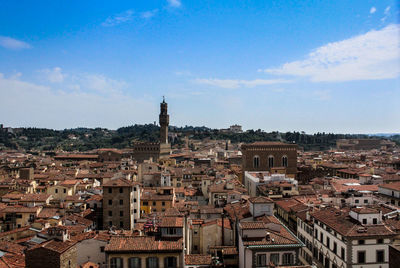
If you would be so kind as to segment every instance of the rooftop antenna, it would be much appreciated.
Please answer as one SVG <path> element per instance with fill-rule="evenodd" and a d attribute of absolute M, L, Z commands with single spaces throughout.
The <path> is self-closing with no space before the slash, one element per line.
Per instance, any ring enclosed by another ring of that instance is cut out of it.
<path fill-rule="evenodd" d="M 165 96 L 163 96 L 163 103 L 165 103 Z"/>

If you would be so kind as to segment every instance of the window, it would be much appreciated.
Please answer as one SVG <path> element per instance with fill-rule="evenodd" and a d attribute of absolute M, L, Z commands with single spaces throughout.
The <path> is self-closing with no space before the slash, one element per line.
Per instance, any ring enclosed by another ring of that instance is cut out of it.
<path fill-rule="evenodd" d="M 293 264 L 293 254 L 291 253 L 284 253 L 282 259 L 282 263 L 285 265 L 289 265 Z"/>
<path fill-rule="evenodd" d="M 326 239 L 326 245 L 329 250 L 330 248 L 330 239 L 328 236 Z"/>
<path fill-rule="evenodd" d="M 124 228 L 124 225 L 122 221 L 120 221 L 120 228 Z"/>
<path fill-rule="evenodd" d="M 383 239 L 377 239 L 377 244 L 383 244 L 384 240 L 383 242 Z"/>
<path fill-rule="evenodd" d="M 258 168 L 260 163 L 260 159 L 259 156 L 254 156 L 253 161 L 253 166 L 254 168 Z"/>
<path fill-rule="evenodd" d="M 137 213 L 137 209 L 134 209 L 134 213 Z"/>
<path fill-rule="evenodd" d="M 141 259 L 136 257 L 131 257 L 133 258 L 129 258 L 128 261 L 128 268 L 141 268 Z"/>
<path fill-rule="evenodd" d="M 162 205 L 163 206 L 165 206 L 165 202 L 163 200 Z"/>
<path fill-rule="evenodd" d="M 121 198 L 119 201 L 120 206 L 121 205 L 123 205 L 123 200 Z"/>
<path fill-rule="evenodd" d="M 279 254 L 277 253 L 272 253 L 270 256 L 270 262 L 271 262 L 276 265 L 280 264 L 279 263 Z"/>
<path fill-rule="evenodd" d="M 176 268 L 177 266 L 177 261 L 176 257 L 168 257 L 164 258 L 164 267 L 167 268 Z"/>
<path fill-rule="evenodd" d="M 112 199 L 108 200 L 108 205 L 112 205 L 112 200 L 110 200 Z"/>
<path fill-rule="evenodd" d="M 105 246 L 101 246 L 100 248 L 100 252 L 104 252 Z"/>
<path fill-rule="evenodd" d="M 146 267 L 149 268 L 158 268 L 158 258 L 156 257 L 148 257 L 146 260 Z"/>
<path fill-rule="evenodd" d="M 66 193 L 66 189 L 64 187 L 63 192 Z"/>
<path fill-rule="evenodd" d="M 315 229 L 315 238 L 318 238 L 318 231 L 319 230 Z"/>
<path fill-rule="evenodd" d="M 120 216 L 123 217 L 123 211 L 120 211 Z"/>
<path fill-rule="evenodd" d="M 358 240 L 358 244 L 360 245 L 364 245 L 365 244 L 365 240 Z"/>
<path fill-rule="evenodd" d="M 121 188 L 123 187 L 119 188 L 119 193 L 123 193 L 123 188 Z"/>
<path fill-rule="evenodd" d="M 376 253 L 376 262 L 377 262 L 379 263 L 384 262 L 384 250 L 377 250 Z"/>
<path fill-rule="evenodd" d="M 156 202 L 154 200 L 152 204 L 154 205 L 152 206 L 156 206 Z"/>
<path fill-rule="evenodd" d="M 368 202 L 368 200 L 366 199 L 364 199 L 364 203 L 367 204 Z"/>
<path fill-rule="evenodd" d="M 367 219 L 363 219 L 362 222 L 363 224 L 367 224 Z"/>
<path fill-rule="evenodd" d="M 135 187 L 132 189 L 135 191 L 137 191 L 137 188 Z"/>
<path fill-rule="evenodd" d="M 335 241 L 333 244 L 333 251 L 336 255 L 337 253 L 337 244 Z"/>
<path fill-rule="evenodd" d="M 113 226 L 112 221 L 109 221 L 109 227 Z"/>
<path fill-rule="evenodd" d="M 111 258 L 110 263 L 110 268 L 122 268 L 123 266 L 123 262 L 122 258 Z"/>
<path fill-rule="evenodd" d="M 112 194 L 110 193 L 112 193 L 112 188 L 108 188 L 108 193 Z"/>
<path fill-rule="evenodd" d="M 282 165 L 283 167 L 287 167 L 288 165 L 288 160 L 287 156 L 283 156 L 282 159 Z"/>
<path fill-rule="evenodd" d="M 55 189 L 55 193 L 58 193 L 58 189 Z"/>
<path fill-rule="evenodd" d="M 135 204 L 137 201 L 137 199 L 135 197 L 133 201 L 134 201 Z"/>
<path fill-rule="evenodd" d="M 355 203 L 359 203 L 359 199 L 357 199 L 356 198 Z"/>
<path fill-rule="evenodd" d="M 341 248 L 341 257 L 344 261 L 345 259 L 345 250 L 342 246 Z"/>
<path fill-rule="evenodd" d="M 257 254 L 256 257 L 256 266 L 266 266 L 266 254 Z"/>
<path fill-rule="evenodd" d="M 111 216 L 112 216 L 112 211 L 108 211 L 108 215 Z"/>
<path fill-rule="evenodd" d="M 271 167 L 269 168 L 274 167 L 274 157 L 273 156 L 269 156 L 268 159 L 268 167 Z"/>
<path fill-rule="evenodd" d="M 360 263 L 365 263 L 366 259 L 365 260 L 366 255 L 365 257 L 365 251 L 358 251 L 357 254 L 357 262 Z"/>
<path fill-rule="evenodd" d="M 377 224 L 377 218 L 373 218 L 373 224 Z"/>
<path fill-rule="evenodd" d="M 320 242 L 323 243 L 324 237 L 323 233 L 321 231 L 320 236 Z"/>

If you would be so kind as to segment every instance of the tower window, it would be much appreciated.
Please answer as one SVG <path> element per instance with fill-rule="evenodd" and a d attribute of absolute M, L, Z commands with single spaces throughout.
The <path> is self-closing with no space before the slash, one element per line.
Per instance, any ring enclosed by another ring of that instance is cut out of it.
<path fill-rule="evenodd" d="M 282 159 L 282 165 L 283 167 L 287 167 L 288 165 L 288 160 L 287 156 L 283 156 Z"/>
<path fill-rule="evenodd" d="M 260 163 L 260 159 L 259 156 L 254 156 L 253 161 L 253 166 L 254 168 L 258 168 Z"/>
<path fill-rule="evenodd" d="M 274 157 L 273 156 L 269 156 L 268 159 L 268 167 L 270 167 L 270 168 L 274 167 Z"/>

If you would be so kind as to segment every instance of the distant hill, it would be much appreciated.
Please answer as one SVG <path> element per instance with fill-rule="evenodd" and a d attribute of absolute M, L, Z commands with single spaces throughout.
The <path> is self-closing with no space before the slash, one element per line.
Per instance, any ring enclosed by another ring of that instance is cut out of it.
<path fill-rule="evenodd" d="M 154 124 L 137 125 L 137 124 L 132 126 L 122 127 L 116 130 L 110 130 L 103 128 L 81 128 L 58 130 L 39 128 L 8 128 L 0 129 L 0 149 L 15 149 L 29 151 L 50 151 L 54 150 L 77 151 L 86 151 L 99 148 L 111 147 L 118 148 L 128 148 L 132 145 L 132 141 L 148 141 L 153 142 L 158 141 L 159 133 L 159 127 Z M 169 126 L 170 131 L 177 134 L 172 144 L 183 144 L 184 137 L 188 136 L 192 139 L 210 139 L 229 140 L 234 143 L 242 142 L 247 143 L 258 141 L 279 141 L 291 143 L 295 143 L 307 150 L 324 150 L 335 148 L 337 139 L 362 138 L 384 138 L 391 139 L 400 145 L 400 135 L 360 134 L 344 134 L 324 133 L 307 134 L 303 132 L 267 132 L 260 130 L 251 130 L 241 133 L 232 133 L 209 128 L 204 126 L 200 127 L 187 126 L 183 127 Z"/>

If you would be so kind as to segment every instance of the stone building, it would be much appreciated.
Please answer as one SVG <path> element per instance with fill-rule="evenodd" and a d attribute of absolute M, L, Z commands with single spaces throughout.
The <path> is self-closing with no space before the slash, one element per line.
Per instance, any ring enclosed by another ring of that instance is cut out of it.
<path fill-rule="evenodd" d="M 113 228 L 129 230 L 133 229 L 135 221 L 140 217 L 140 211 L 139 207 L 140 203 L 140 193 L 139 184 L 128 180 L 124 178 L 118 178 L 106 182 L 103 186 L 103 225 L 105 229 Z"/>
<path fill-rule="evenodd" d="M 26 267 L 35 268 L 53 268 L 57 267 L 62 268 L 68 268 L 77 267 L 77 259 L 76 242 L 68 240 L 68 234 L 66 229 L 58 226 L 59 227 L 55 227 L 49 228 L 47 232 L 48 237 L 52 239 L 33 247 L 26 251 L 25 255 L 25 259 Z"/>
<path fill-rule="evenodd" d="M 289 177 L 295 178 L 297 173 L 297 152 L 298 146 L 295 144 L 288 144 L 280 142 L 256 142 L 249 144 L 245 144 L 241 146 L 242 155 L 242 167 L 243 171 L 267 171 L 271 173 L 271 174 L 278 173 L 286 174 Z"/>
<path fill-rule="evenodd" d="M 139 162 L 143 162 L 145 160 L 149 160 L 150 158 L 154 161 L 158 161 L 161 158 L 166 158 L 170 155 L 171 151 L 171 146 L 168 141 L 168 135 L 169 117 L 167 109 L 168 109 L 168 105 L 163 98 L 163 102 L 160 105 L 160 113 L 159 117 L 160 129 L 160 138 L 159 142 L 135 142 L 133 145 L 133 158 Z"/>

